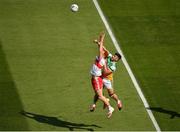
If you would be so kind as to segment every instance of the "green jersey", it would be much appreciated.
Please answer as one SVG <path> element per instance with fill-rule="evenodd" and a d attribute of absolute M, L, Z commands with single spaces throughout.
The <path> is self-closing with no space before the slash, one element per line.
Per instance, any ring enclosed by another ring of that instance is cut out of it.
<path fill-rule="evenodd" d="M 111 60 L 112 55 L 113 54 L 109 53 L 107 59 L 107 64 L 108 68 L 112 71 L 115 71 L 116 69 L 116 62 L 115 62 Z"/>

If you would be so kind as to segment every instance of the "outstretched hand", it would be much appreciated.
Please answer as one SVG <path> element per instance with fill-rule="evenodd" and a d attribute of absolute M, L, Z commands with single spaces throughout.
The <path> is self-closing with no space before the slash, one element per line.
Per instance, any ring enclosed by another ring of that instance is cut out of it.
<path fill-rule="evenodd" d="M 99 42 L 100 42 L 104 41 L 105 33 L 103 32 L 101 32 L 99 36 Z"/>
<path fill-rule="evenodd" d="M 101 33 L 100 31 L 100 36 L 105 36 L 105 34 L 103 30 Z"/>
<path fill-rule="evenodd" d="M 94 41 L 93 39 L 93 43 L 98 44 L 99 44 L 99 42 L 96 38 Z"/>
<path fill-rule="evenodd" d="M 98 39 L 93 40 L 93 43 L 100 45 L 100 43 L 104 41 L 105 33 L 103 32 L 101 32 Z"/>

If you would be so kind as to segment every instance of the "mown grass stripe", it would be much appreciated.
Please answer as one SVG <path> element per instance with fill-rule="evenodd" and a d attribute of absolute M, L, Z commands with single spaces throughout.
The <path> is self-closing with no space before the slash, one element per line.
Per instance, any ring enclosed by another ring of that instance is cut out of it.
<path fill-rule="evenodd" d="M 126 60 L 126 59 L 121 49 L 120 48 L 119 44 L 116 39 L 106 19 L 97 1 L 98 0 L 93 0 L 93 1 L 98 12 L 108 32 L 110 36 L 117 51 L 122 55 L 122 59 L 123 63 L 125 66 L 132 81 L 142 101 L 150 118 L 152 120 L 153 124 L 157 131 L 161 131 L 159 126 L 151 110 L 146 108 L 149 108 L 149 105 L 137 81 L 128 63 Z"/>

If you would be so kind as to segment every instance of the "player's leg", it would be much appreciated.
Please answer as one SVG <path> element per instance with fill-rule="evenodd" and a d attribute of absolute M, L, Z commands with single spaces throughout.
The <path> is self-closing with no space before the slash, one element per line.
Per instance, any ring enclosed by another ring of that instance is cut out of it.
<path fill-rule="evenodd" d="M 93 103 L 96 104 L 98 100 L 98 95 L 96 94 L 95 93 Z"/>
<path fill-rule="evenodd" d="M 120 99 L 119 99 L 117 95 L 114 91 L 114 89 L 111 89 L 107 88 L 108 93 L 110 97 L 114 99 L 117 103 L 117 106 L 120 111 L 122 108 L 122 103 Z"/>
<path fill-rule="evenodd" d="M 93 101 L 93 103 L 94 104 L 90 105 L 90 111 L 93 112 L 94 112 L 94 111 L 96 108 L 96 104 L 98 100 L 98 96 L 97 93 L 95 93 Z M 103 108 L 104 109 L 108 106 L 104 103 Z M 110 101 L 109 98 L 106 98 L 108 102 Z"/>
<path fill-rule="evenodd" d="M 102 90 L 103 89 L 98 89 L 96 92 L 98 96 L 98 100 L 99 99 L 105 104 L 108 106 L 110 105 L 110 104 L 106 97 L 104 95 L 103 97 Z"/>
<path fill-rule="evenodd" d="M 97 96 L 98 98 L 98 99 L 102 101 L 106 106 L 107 104 L 108 112 L 108 118 L 113 114 L 111 113 L 115 110 L 113 109 L 115 108 L 111 107 L 109 102 L 105 96 L 103 96 L 103 91 L 102 93 L 103 87 L 103 83 L 102 78 L 98 77 L 93 77 L 91 81 L 92 81 L 92 85 L 95 93 L 94 100 L 95 101 L 97 101 Z"/>
<path fill-rule="evenodd" d="M 106 99 L 105 101 L 104 97 L 102 97 L 102 93 L 103 85 L 102 78 L 98 77 L 93 77 L 91 80 L 92 84 L 95 94 L 93 99 L 93 103 L 94 104 L 90 105 L 90 110 L 92 113 L 95 109 L 96 107 L 96 103 L 100 97 L 101 101 L 105 102 L 105 104 L 104 102 L 105 106 L 109 105 L 109 100 L 107 104 Z"/>
<path fill-rule="evenodd" d="M 121 110 L 122 106 L 122 104 L 116 93 L 114 92 L 113 85 L 113 81 L 109 80 L 105 78 L 103 80 L 103 84 L 106 89 L 107 89 L 109 96 L 117 102 L 118 109 Z"/>
<path fill-rule="evenodd" d="M 103 97 L 102 90 L 103 89 L 100 89 L 96 91 L 97 95 L 98 95 L 98 99 L 99 99 L 107 106 L 108 112 L 108 118 L 110 118 L 111 117 L 114 110 L 114 109 L 110 104 L 106 97 L 104 95 Z"/>
<path fill-rule="evenodd" d="M 93 103 L 94 104 L 90 105 L 90 111 L 93 112 L 95 110 L 97 101 L 98 101 L 98 95 L 95 93 L 93 101 Z"/>
<path fill-rule="evenodd" d="M 95 94 L 93 98 L 93 104 L 90 105 L 90 111 L 93 112 L 94 111 L 96 107 L 96 103 L 98 100 L 98 96 L 96 92 L 97 89 L 98 91 L 99 87 L 99 82 L 98 77 L 92 77 L 91 79 L 91 83 L 94 91 L 95 93 Z"/>

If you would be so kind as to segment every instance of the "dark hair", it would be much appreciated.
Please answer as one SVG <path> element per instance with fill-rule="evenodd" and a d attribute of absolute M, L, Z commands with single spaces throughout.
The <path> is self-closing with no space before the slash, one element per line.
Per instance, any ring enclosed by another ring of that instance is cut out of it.
<path fill-rule="evenodd" d="M 118 56 L 118 57 L 120 60 L 122 56 L 117 52 L 116 51 L 115 55 Z"/>

